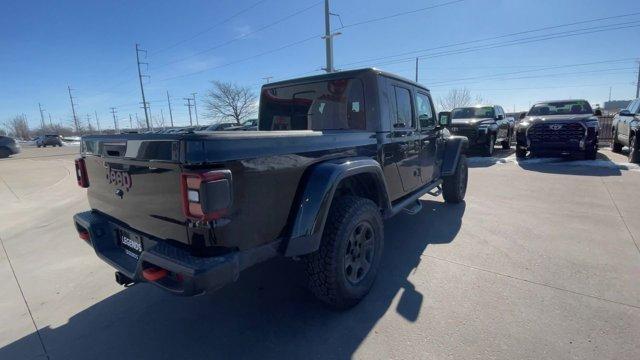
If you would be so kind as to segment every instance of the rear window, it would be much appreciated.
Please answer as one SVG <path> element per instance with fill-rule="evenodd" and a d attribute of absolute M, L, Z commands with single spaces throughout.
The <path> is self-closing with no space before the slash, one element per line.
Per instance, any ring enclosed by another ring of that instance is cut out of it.
<path fill-rule="evenodd" d="M 366 130 L 364 95 L 362 82 L 358 79 L 338 79 L 334 80 L 263 89 L 261 96 L 259 130 Z"/>

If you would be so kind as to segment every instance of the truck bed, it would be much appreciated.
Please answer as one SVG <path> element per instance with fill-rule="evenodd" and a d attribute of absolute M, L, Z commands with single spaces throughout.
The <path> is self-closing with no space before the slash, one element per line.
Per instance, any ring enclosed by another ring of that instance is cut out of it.
<path fill-rule="evenodd" d="M 287 230 L 285 226 L 302 176 L 316 162 L 348 156 L 375 157 L 378 151 L 375 132 L 338 132 L 298 131 L 202 132 L 184 134 L 127 134 L 83 137 L 81 150 L 85 160 L 89 180 L 88 197 L 92 209 L 110 217 L 136 232 L 158 239 L 186 245 L 193 249 L 233 249 L 242 250 L 261 245 L 286 236 Z M 182 212 L 181 173 L 209 169 L 226 169 L 232 172 L 233 203 L 224 220 L 210 227 L 191 224 Z"/>

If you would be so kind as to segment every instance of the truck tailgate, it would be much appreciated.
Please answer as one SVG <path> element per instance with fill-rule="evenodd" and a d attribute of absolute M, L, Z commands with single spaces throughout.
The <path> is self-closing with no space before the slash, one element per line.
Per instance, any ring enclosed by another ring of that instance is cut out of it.
<path fill-rule="evenodd" d="M 182 210 L 182 200 L 180 182 L 181 167 L 177 160 L 179 152 L 179 140 L 152 140 L 151 141 L 115 139 L 83 141 L 83 151 L 89 184 L 88 197 L 91 208 L 116 219 L 134 229 L 159 238 L 175 240 L 184 243 L 188 243 L 185 220 Z"/>

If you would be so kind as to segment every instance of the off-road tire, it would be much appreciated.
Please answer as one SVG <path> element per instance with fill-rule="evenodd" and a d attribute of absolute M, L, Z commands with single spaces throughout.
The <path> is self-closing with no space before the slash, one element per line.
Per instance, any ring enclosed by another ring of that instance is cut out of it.
<path fill-rule="evenodd" d="M 383 249 L 383 224 L 379 207 L 372 201 L 368 199 L 354 196 L 341 196 L 333 200 L 327 219 L 319 249 L 306 257 L 306 272 L 308 277 L 310 290 L 317 298 L 329 306 L 336 309 L 347 309 L 356 305 L 365 297 L 372 287 L 379 267 Z M 362 224 L 369 226 L 372 232 L 373 252 L 368 270 L 358 282 L 354 283 L 348 279 L 346 258 L 350 245 L 350 239 L 357 229 Z"/>
<path fill-rule="evenodd" d="M 466 193 L 468 178 L 468 166 L 466 156 L 461 153 L 454 175 L 443 177 L 443 197 L 446 203 L 459 203 L 463 201 Z"/>
<path fill-rule="evenodd" d="M 495 139 L 496 139 L 494 134 L 490 134 L 487 143 L 483 145 L 482 151 L 482 155 L 485 157 L 490 157 L 493 155 L 495 146 Z"/>
<path fill-rule="evenodd" d="M 517 160 L 518 159 L 522 159 L 526 158 L 527 151 L 526 149 L 521 147 L 518 145 L 516 145 L 516 152 L 515 152 Z"/>
<path fill-rule="evenodd" d="M 629 162 L 634 163 L 640 163 L 640 137 L 637 135 L 633 136 L 633 134 L 630 138 L 629 145 Z"/>

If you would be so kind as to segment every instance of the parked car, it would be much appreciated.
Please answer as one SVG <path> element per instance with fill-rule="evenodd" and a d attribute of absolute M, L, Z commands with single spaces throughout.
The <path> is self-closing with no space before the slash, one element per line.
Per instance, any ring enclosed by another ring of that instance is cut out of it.
<path fill-rule="evenodd" d="M 534 105 L 518 125 L 516 133 L 517 144 L 516 149 L 516 156 L 523 159 L 529 151 L 532 156 L 539 155 L 560 155 L 583 154 L 586 159 L 596 159 L 598 148 L 599 122 L 597 116 L 601 115 L 600 110 L 593 111 L 587 100 L 560 100 L 554 101 L 541 102 Z"/>
<path fill-rule="evenodd" d="M 345 308 L 355 305 L 368 293 L 379 270 L 383 249 L 383 221 L 403 211 L 414 214 L 421 210 L 420 196 L 443 194 L 446 203 L 463 202 L 467 186 L 466 137 L 450 136 L 435 115 L 429 90 L 414 82 L 374 69 L 361 69 L 264 84 L 261 90 L 259 131 L 229 133 L 209 132 L 162 135 L 93 135 L 82 138 L 81 156 L 76 162 L 77 184 L 86 189 L 91 210 L 74 215 L 75 225 L 80 237 L 92 245 L 97 255 L 116 269 L 116 282 L 126 285 L 141 282 L 150 282 L 174 294 L 194 295 L 213 290 L 236 280 L 242 270 L 275 256 L 298 257 L 305 261 L 311 290 L 319 299 L 336 308 Z"/>
<path fill-rule="evenodd" d="M 36 140 L 36 145 L 39 149 L 41 147 L 52 146 L 63 146 L 62 139 L 63 138 L 59 135 L 42 135 L 44 136 L 39 136 Z"/>
<path fill-rule="evenodd" d="M 612 120 L 612 138 L 611 149 L 615 152 L 620 152 L 623 146 L 629 146 L 629 162 L 640 163 L 640 99 L 636 99 L 630 103 L 626 109 L 620 111 Z"/>
<path fill-rule="evenodd" d="M 0 158 L 6 158 L 12 155 L 19 153 L 21 150 L 19 143 L 14 139 L 10 137 L 4 136 L 0 136 Z"/>
<path fill-rule="evenodd" d="M 214 124 L 206 128 L 207 131 L 215 131 L 232 130 L 229 128 L 239 127 L 238 123 L 233 122 L 235 123 L 220 123 Z"/>
<path fill-rule="evenodd" d="M 509 149 L 513 132 L 513 127 L 506 117 L 503 108 L 498 105 L 479 105 L 472 107 L 464 107 L 456 108 L 451 111 L 451 116 L 452 120 L 449 130 L 452 134 L 464 136 L 469 139 L 469 146 L 481 150 L 483 156 L 492 156 L 496 142 L 501 144 L 503 149 Z"/>
<path fill-rule="evenodd" d="M 249 131 L 254 131 L 258 129 L 258 119 L 250 119 L 245 121 L 241 124 L 243 128 L 242 130 Z"/>

